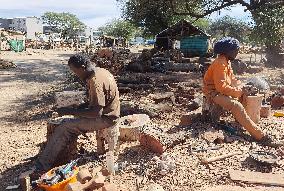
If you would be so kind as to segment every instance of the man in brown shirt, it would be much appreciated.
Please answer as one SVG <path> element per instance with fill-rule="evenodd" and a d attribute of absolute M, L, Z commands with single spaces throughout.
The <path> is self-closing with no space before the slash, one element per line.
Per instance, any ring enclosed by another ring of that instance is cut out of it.
<path fill-rule="evenodd" d="M 92 63 L 86 55 L 81 54 L 77 54 L 70 57 L 68 64 L 70 68 L 81 80 L 87 84 L 89 96 L 89 100 L 88 107 L 83 109 L 63 108 L 59 108 L 57 111 L 60 116 L 65 115 L 73 115 L 77 118 L 66 121 L 57 128 L 48 142 L 45 148 L 39 157 L 36 163 L 36 168 L 42 170 L 47 170 L 51 168 L 55 161 L 54 161 L 60 153 L 73 138 L 79 135 L 87 132 L 91 132 L 114 127 L 120 115 L 120 105 L 118 88 L 115 80 L 112 74 L 108 71 L 102 68 L 97 67 Z"/>

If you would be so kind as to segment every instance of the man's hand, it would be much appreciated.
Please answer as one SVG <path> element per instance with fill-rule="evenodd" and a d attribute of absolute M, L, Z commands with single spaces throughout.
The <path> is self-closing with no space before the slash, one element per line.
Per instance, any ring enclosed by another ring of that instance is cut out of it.
<path fill-rule="evenodd" d="M 74 115 L 74 110 L 75 109 L 71 108 L 61 107 L 63 108 L 59 108 L 55 110 L 58 114 L 59 116 L 68 115 Z"/>

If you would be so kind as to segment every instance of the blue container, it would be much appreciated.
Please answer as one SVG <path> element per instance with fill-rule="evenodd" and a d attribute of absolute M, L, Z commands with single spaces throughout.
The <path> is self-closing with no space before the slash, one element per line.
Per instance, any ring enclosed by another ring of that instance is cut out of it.
<path fill-rule="evenodd" d="M 186 56 L 202 56 L 206 55 L 206 54 L 208 50 L 208 37 L 204 36 L 186 36 L 188 37 L 183 37 L 181 40 L 180 48 L 182 52 Z"/>

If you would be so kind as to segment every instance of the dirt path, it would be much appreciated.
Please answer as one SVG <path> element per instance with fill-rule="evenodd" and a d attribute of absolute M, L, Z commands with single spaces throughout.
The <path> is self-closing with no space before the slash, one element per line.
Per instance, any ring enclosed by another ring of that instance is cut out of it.
<path fill-rule="evenodd" d="M 7 185 L 12 185 L 16 178 L 11 177 L 31 166 L 30 161 L 22 162 L 27 158 L 35 156 L 38 153 L 39 145 L 43 140 L 45 131 L 44 115 L 47 114 L 39 107 L 40 101 L 40 97 L 43 93 L 48 92 L 51 88 L 56 86 L 63 80 L 66 69 L 66 64 L 69 57 L 72 52 L 58 51 L 45 51 L 33 50 L 33 51 L 22 53 L 5 52 L 1 54 L 1 58 L 13 61 L 19 67 L 5 70 L 0 70 L 0 132 L 1 135 L 0 144 L 1 153 L 0 151 L 0 170 L 1 174 L 0 179 L 0 190 L 4 190 Z M 23 115 L 35 110 L 40 109 L 41 111 L 29 118 L 26 117 L 30 115 Z"/>

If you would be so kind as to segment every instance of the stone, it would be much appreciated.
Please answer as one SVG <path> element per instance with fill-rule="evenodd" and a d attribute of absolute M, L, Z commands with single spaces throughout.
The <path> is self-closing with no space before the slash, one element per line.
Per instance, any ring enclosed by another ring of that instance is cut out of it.
<path fill-rule="evenodd" d="M 180 119 L 179 125 L 182 126 L 188 126 L 195 122 L 199 119 L 201 119 L 201 113 L 192 113 L 183 115 L 182 116 Z"/>
<path fill-rule="evenodd" d="M 104 186 L 105 179 L 105 175 L 104 177 L 100 171 L 98 174 L 97 172 L 97 177 L 94 178 L 94 181 L 97 188 Z"/>
<path fill-rule="evenodd" d="M 166 147 L 158 140 L 160 139 L 158 139 L 153 136 L 148 134 L 142 133 L 139 139 L 141 145 L 142 145 L 150 150 L 155 153 L 161 154 L 165 151 Z"/>
<path fill-rule="evenodd" d="M 219 143 L 223 143 L 225 138 L 225 137 L 222 131 L 219 131 L 211 129 L 207 131 L 202 134 L 201 133 L 201 137 L 210 143 L 214 143 L 212 142 Z"/>
<path fill-rule="evenodd" d="M 153 124 L 154 125 L 149 126 L 145 126 L 142 131 L 141 135 L 139 138 L 140 144 L 155 153 L 161 154 L 167 149 L 172 148 L 177 145 L 185 142 L 186 140 L 189 136 L 186 131 L 180 129 L 178 132 L 171 132 L 173 133 L 165 132 L 164 130 Z"/>
<path fill-rule="evenodd" d="M 161 93 L 149 94 L 148 97 L 154 100 L 156 104 L 159 103 L 164 102 L 162 101 L 167 100 L 173 102 L 175 105 L 175 97 L 173 92 L 163 92 L 165 93 Z"/>

